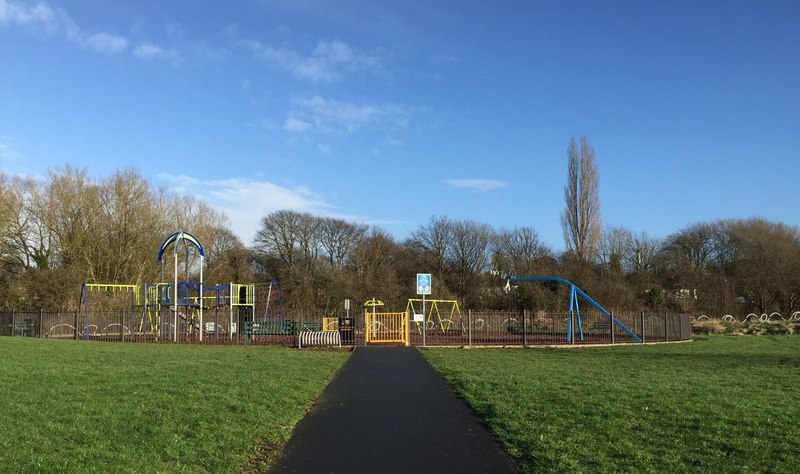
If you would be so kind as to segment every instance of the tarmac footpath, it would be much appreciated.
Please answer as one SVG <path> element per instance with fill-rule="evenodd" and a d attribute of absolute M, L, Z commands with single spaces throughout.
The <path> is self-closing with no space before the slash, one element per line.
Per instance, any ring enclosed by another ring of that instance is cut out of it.
<path fill-rule="evenodd" d="M 298 424 L 273 472 L 282 473 L 496 473 L 519 472 L 515 464 L 501 448 L 483 422 L 451 389 L 446 382 L 413 347 L 358 347 L 309 413 Z"/>

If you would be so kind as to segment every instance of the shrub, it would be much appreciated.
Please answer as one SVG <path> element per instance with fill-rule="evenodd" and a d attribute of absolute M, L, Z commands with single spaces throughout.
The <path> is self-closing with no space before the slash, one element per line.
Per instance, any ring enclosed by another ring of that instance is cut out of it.
<path fill-rule="evenodd" d="M 719 321 L 713 320 L 708 321 L 696 321 L 692 323 L 692 332 L 696 334 L 722 334 L 726 332 L 726 325 Z"/>

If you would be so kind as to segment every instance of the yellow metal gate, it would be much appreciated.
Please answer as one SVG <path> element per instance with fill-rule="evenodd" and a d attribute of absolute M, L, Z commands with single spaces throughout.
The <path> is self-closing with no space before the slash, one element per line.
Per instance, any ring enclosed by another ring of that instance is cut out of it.
<path fill-rule="evenodd" d="M 409 345 L 409 336 L 408 315 L 406 312 L 384 313 L 365 312 L 366 344 L 395 343 L 401 343 L 407 346 Z"/>

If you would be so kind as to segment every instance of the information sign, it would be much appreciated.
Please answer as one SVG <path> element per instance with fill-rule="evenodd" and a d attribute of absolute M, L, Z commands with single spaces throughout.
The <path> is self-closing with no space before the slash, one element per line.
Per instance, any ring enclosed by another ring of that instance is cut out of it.
<path fill-rule="evenodd" d="M 417 295 L 431 295 L 431 274 L 417 274 Z"/>

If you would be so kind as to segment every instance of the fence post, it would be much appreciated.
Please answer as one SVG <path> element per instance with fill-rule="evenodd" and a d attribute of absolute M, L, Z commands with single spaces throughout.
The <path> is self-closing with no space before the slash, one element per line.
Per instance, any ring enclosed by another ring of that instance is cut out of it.
<path fill-rule="evenodd" d="M 615 327 L 616 327 L 614 323 L 615 319 L 614 318 L 613 311 L 611 311 L 610 314 L 611 319 L 610 324 L 610 328 L 611 342 L 612 346 L 615 342 Z"/>
<path fill-rule="evenodd" d="M 74 318 L 74 339 L 78 341 L 78 314 L 80 310 L 79 308 L 75 313 Z"/>
<path fill-rule="evenodd" d="M 473 327 L 472 318 L 472 309 L 468 310 L 468 346 L 471 347 L 472 345 L 472 325 Z"/>
<path fill-rule="evenodd" d="M 682 314 L 678 316 L 679 326 L 679 340 L 684 340 L 683 325 L 683 316 Z"/>
<path fill-rule="evenodd" d="M 11 331 L 11 336 L 14 337 L 15 335 L 17 325 L 16 324 L 16 315 L 15 310 L 12 310 L 12 315 L 11 322 L 12 320 Z"/>
<path fill-rule="evenodd" d="M 569 319 L 568 336 L 570 340 L 570 344 L 574 346 L 575 340 L 574 328 L 573 319 L 573 311 L 569 311 Z"/>
<path fill-rule="evenodd" d="M 668 342 L 669 340 L 668 318 L 666 311 L 664 315 L 665 336 L 665 342 Z"/>
<path fill-rule="evenodd" d="M 641 336 L 642 342 L 643 343 L 645 343 L 645 325 L 644 312 L 640 312 L 641 326 L 642 338 Z"/>
<path fill-rule="evenodd" d="M 523 347 L 527 347 L 527 325 L 528 311 L 527 309 L 523 309 L 522 315 L 523 323 Z"/>
<path fill-rule="evenodd" d="M 37 337 L 41 339 L 43 330 L 42 331 L 43 325 L 43 309 L 40 309 L 39 320 L 38 322 Z"/>

